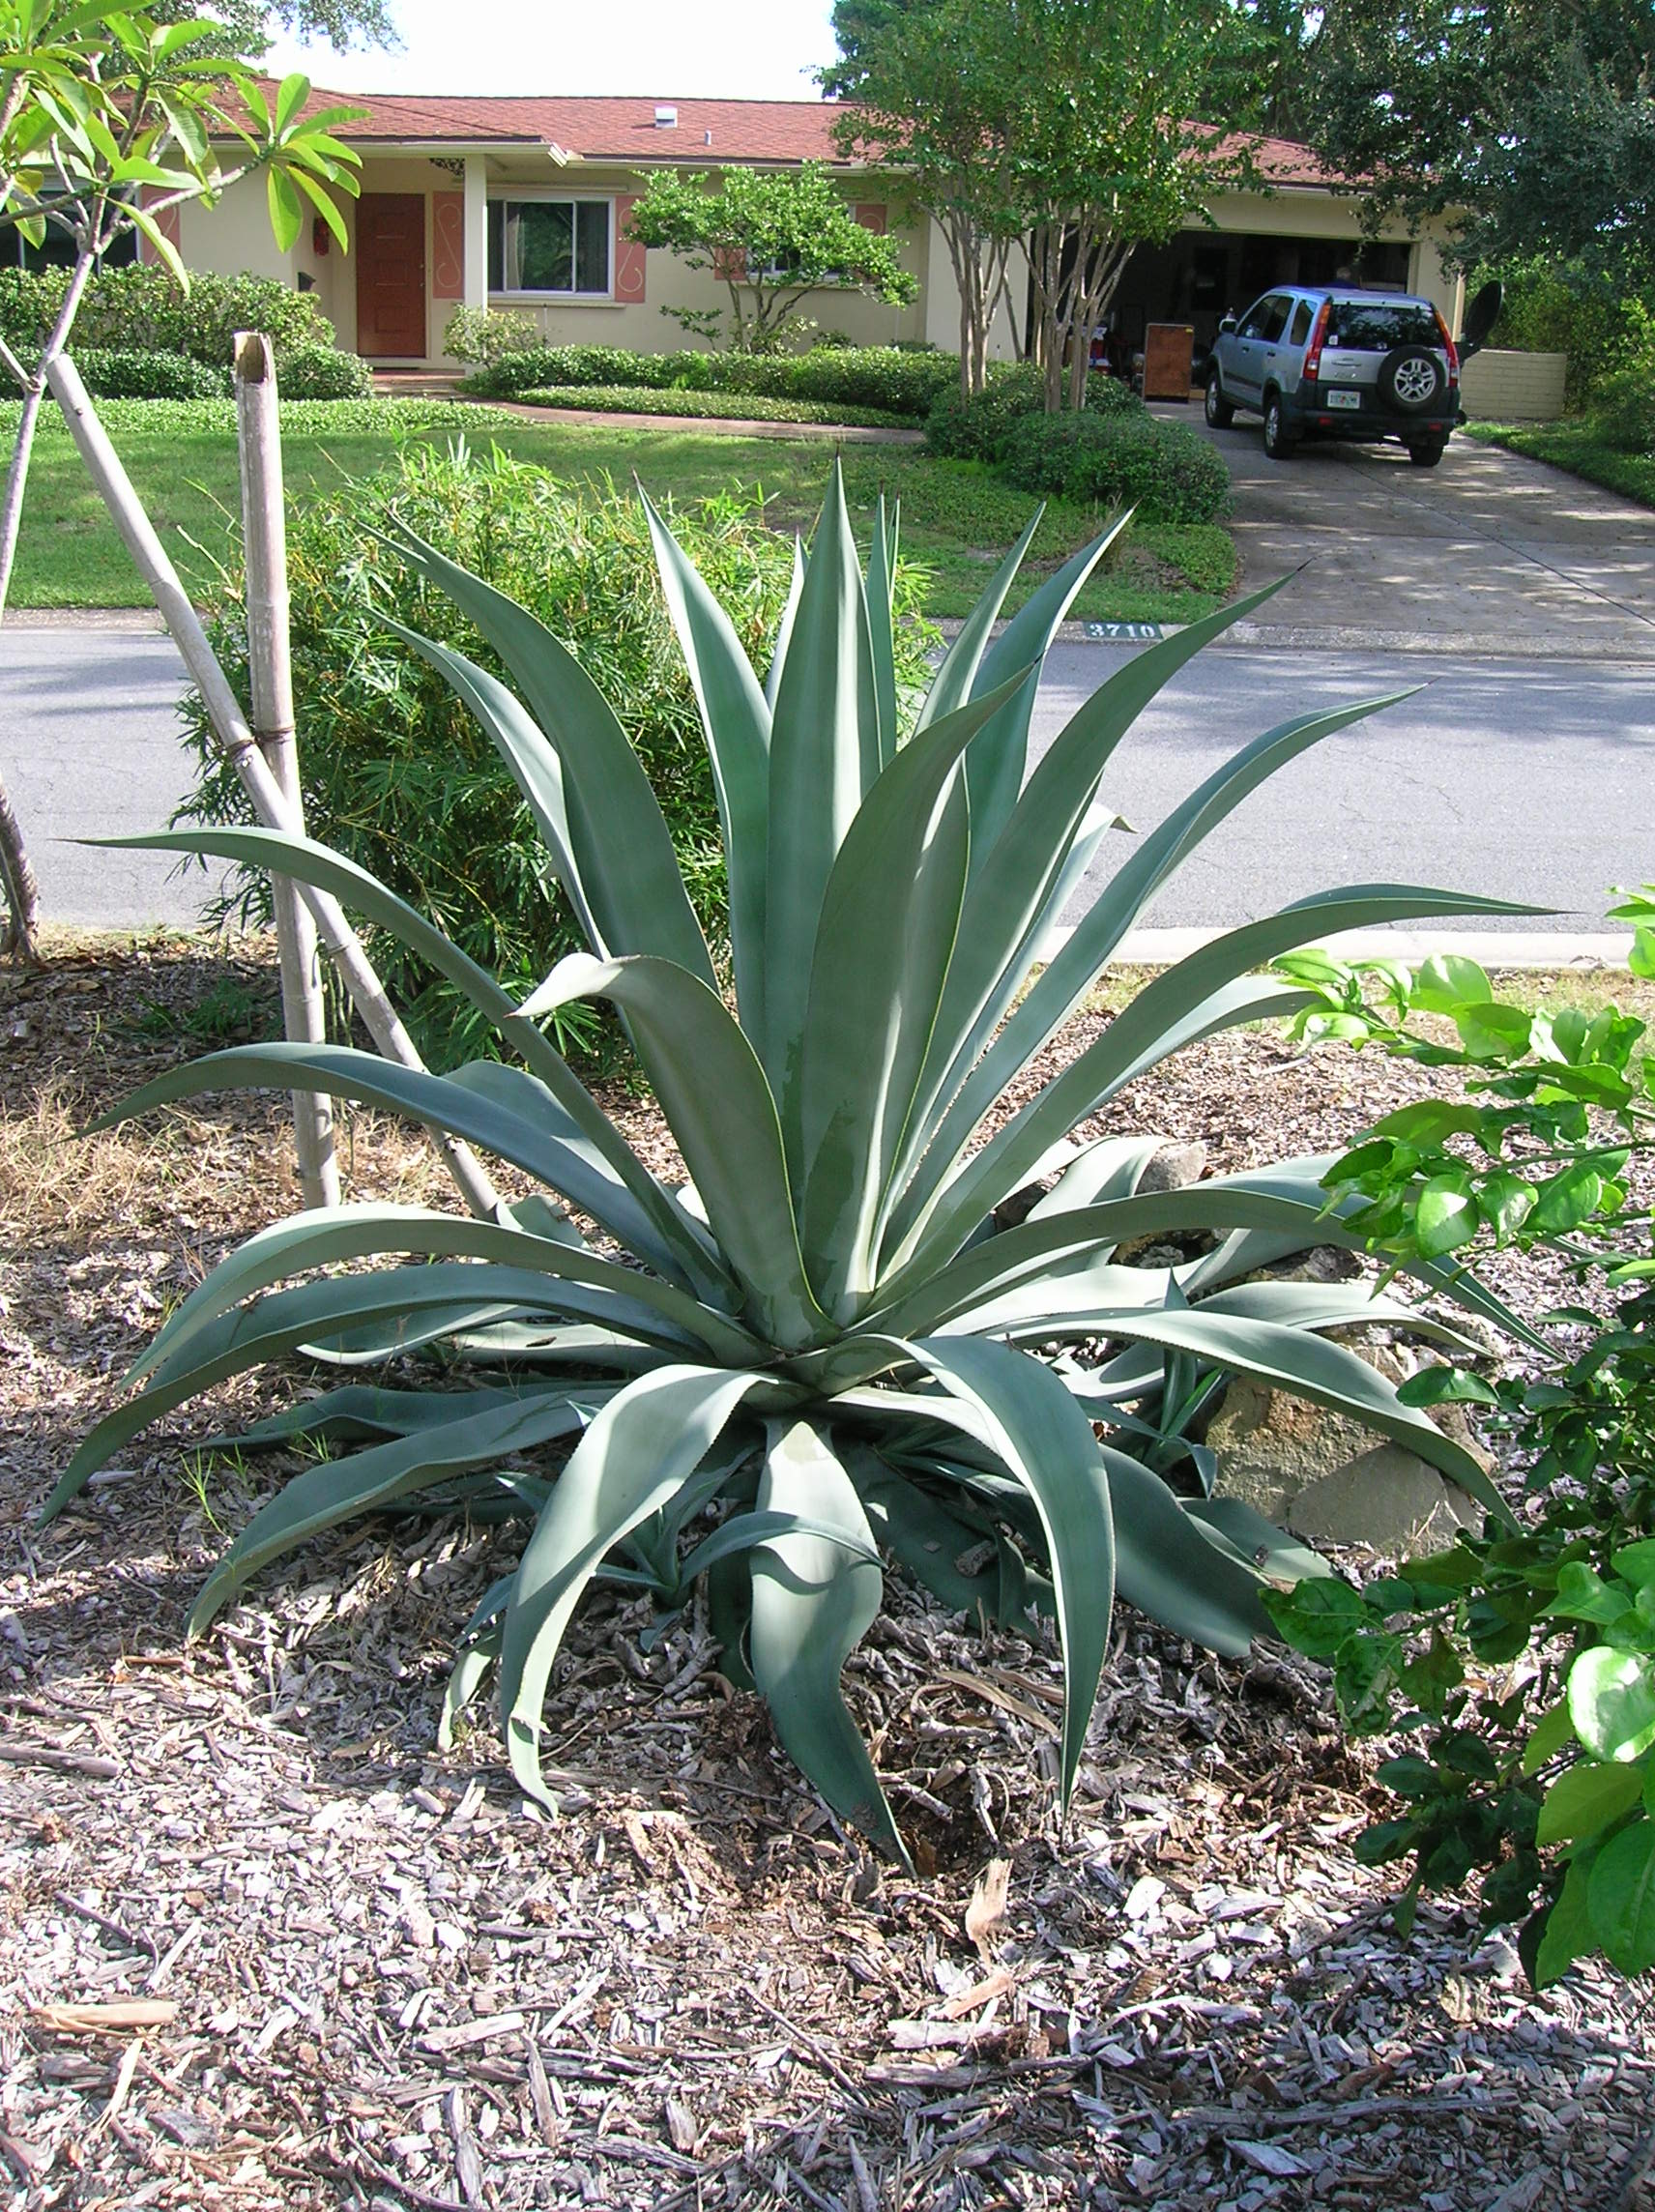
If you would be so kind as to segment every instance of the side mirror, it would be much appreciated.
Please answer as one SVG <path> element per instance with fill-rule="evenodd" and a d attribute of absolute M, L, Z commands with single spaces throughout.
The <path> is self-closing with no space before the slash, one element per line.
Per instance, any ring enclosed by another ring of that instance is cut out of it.
<path fill-rule="evenodd" d="M 1459 350 L 1463 362 L 1484 348 L 1498 318 L 1502 303 L 1502 288 L 1498 280 L 1492 280 L 1481 287 L 1469 305 L 1465 317 Z"/>
<path fill-rule="evenodd" d="M 1237 328 L 1237 318 L 1233 314 L 1226 314 L 1219 322 L 1218 328 L 1221 335 L 1233 334 Z"/>

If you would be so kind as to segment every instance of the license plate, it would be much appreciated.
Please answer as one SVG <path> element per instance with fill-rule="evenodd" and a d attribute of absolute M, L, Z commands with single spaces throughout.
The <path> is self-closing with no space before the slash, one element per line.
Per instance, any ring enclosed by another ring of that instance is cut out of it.
<path fill-rule="evenodd" d="M 1332 408 L 1356 409 L 1360 407 L 1363 397 L 1359 391 L 1348 389 L 1333 389 L 1324 393 L 1325 403 Z"/>

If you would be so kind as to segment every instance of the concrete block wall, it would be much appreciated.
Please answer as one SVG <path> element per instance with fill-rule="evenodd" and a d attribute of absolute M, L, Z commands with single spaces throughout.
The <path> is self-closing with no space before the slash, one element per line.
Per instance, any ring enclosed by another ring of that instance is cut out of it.
<path fill-rule="evenodd" d="M 1563 414 L 1566 360 L 1564 354 L 1491 349 L 1476 355 L 1465 364 L 1462 374 L 1463 404 L 1468 417 L 1495 422 L 1550 421 Z"/>

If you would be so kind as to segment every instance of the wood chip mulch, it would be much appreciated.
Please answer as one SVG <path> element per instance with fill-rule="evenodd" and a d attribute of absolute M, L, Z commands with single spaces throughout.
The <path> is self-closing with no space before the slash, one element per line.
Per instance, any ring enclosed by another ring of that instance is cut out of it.
<path fill-rule="evenodd" d="M 1323 2205 L 1436 2212 L 1652 2212 L 1655 2028 L 1651 1993 L 1588 1967 L 1536 2000 L 1508 1943 L 1450 1898 L 1402 1941 L 1350 1843 L 1379 1807 L 1373 1748 L 1343 1745 L 1321 1673 L 1280 1653 L 1216 1663 L 1122 1611 L 1073 1811 L 1060 1825 L 1052 1800 L 1060 1681 L 1051 1640 L 971 1636 L 901 1585 L 845 1677 L 919 1870 L 900 1877 L 841 1831 L 778 1753 L 758 1702 L 728 1690 L 698 1618 L 638 1652 L 638 1610 L 606 1590 L 580 1615 L 548 1708 L 547 1761 L 561 1810 L 548 1818 L 512 1790 L 491 1714 L 446 1758 L 433 1745 L 451 1636 L 519 1539 L 449 1519 L 354 1524 L 262 1578 L 198 1647 L 182 1644 L 182 1616 L 215 1554 L 290 1460 L 201 1461 L 205 1439 L 312 1385 L 302 1370 L 236 1386 L 145 1436 L 51 1528 L 33 1521 L 47 1487 L 164 1310 L 233 1242 L 291 1202 L 279 1116 L 256 1100 L 209 1101 L 140 1129 L 71 1144 L 72 1121 L 216 1033 L 269 1017 L 270 967 L 255 947 L 235 964 L 169 946 L 61 958 L 41 977 L 0 976 L 0 2206 L 36 2208 L 611 2207 L 699 2208 L 1144 2207 L 1144 2212 L 1290 2212 Z M 1330 1143 L 1424 1085 L 1412 1071 L 1292 1055 L 1268 1035 L 1216 1039 L 1110 1116 L 1206 1141 L 1216 1167 Z M 441 1199 L 417 1135 L 359 1115 L 344 1129 L 351 1193 Z"/>

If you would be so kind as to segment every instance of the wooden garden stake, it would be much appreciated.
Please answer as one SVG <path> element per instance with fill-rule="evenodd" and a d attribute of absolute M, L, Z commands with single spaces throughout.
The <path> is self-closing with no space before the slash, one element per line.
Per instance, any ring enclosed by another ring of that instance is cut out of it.
<path fill-rule="evenodd" d="M 47 379 L 81 456 L 155 601 L 203 700 L 218 747 L 232 763 L 263 825 L 291 833 L 303 833 L 284 791 L 270 771 L 191 603 L 68 356 L 51 362 Z M 420 1070 L 424 1064 L 354 930 L 333 895 L 305 884 L 296 889 L 314 919 L 320 943 L 340 973 L 357 1009 L 382 1056 L 406 1067 Z M 479 1161 L 464 1143 L 435 1129 L 430 1134 L 470 1210 L 482 1219 L 499 1218 L 503 1203 Z"/>
<path fill-rule="evenodd" d="M 283 481 L 274 349 L 267 335 L 238 332 L 233 353 L 242 503 L 246 605 L 252 728 L 264 760 L 289 802 L 295 827 L 304 828 L 292 687 Z M 324 1043 L 326 1024 L 314 921 L 289 878 L 271 878 L 278 950 L 285 1033 L 290 1042 Z M 306 1208 L 338 1206 L 340 1196 L 331 1100 L 326 1094 L 297 1091 L 292 1094 L 301 1191 Z"/>

